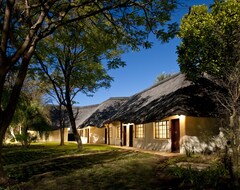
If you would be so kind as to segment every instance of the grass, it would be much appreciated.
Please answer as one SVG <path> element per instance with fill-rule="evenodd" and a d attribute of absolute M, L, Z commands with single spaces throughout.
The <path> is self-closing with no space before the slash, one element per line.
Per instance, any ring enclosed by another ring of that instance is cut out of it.
<path fill-rule="evenodd" d="M 33 144 L 27 149 L 17 146 L 5 146 L 3 153 L 4 165 L 8 175 L 13 182 L 6 188 L 10 190 L 48 190 L 52 189 L 57 190 L 96 190 L 118 190 L 130 189 L 134 190 L 175 189 L 186 189 L 189 184 L 189 180 L 187 181 L 182 177 L 186 176 L 188 177 L 194 175 L 198 177 L 198 173 L 184 170 L 177 168 L 173 171 L 169 170 L 169 166 L 174 164 L 180 162 L 215 163 L 212 157 L 195 156 L 189 159 L 185 156 L 181 156 L 167 159 L 163 157 L 155 155 L 143 153 L 136 151 L 115 148 L 105 145 L 84 145 L 84 150 L 80 152 L 76 150 L 76 143 L 68 143 L 64 146 L 60 146 L 56 143 L 45 143 L 43 144 Z M 192 182 L 190 188 L 194 190 L 194 185 Z M 197 183 L 202 181 L 197 181 L 193 178 Z"/>
<path fill-rule="evenodd" d="M 158 182 L 155 177 L 156 165 L 159 161 L 159 157 L 153 155 L 132 151 L 114 148 L 109 146 L 99 145 L 84 145 L 84 150 L 80 152 L 76 151 L 76 144 L 70 143 L 62 147 L 54 143 L 47 143 L 45 144 L 33 144 L 27 150 L 18 146 L 10 146 L 4 148 L 4 165 L 9 177 L 17 183 L 8 187 L 8 189 L 32 189 L 36 190 L 59 189 L 63 190 L 86 189 L 90 190 L 95 189 L 158 189 Z"/>

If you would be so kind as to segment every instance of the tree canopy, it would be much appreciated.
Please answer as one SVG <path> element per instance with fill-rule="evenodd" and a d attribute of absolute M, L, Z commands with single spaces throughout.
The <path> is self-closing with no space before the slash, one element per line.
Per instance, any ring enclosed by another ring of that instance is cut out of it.
<path fill-rule="evenodd" d="M 168 23 L 171 18 L 171 13 L 177 4 L 177 0 L 151 0 L 147 1 L 143 0 L 112 0 L 108 1 L 102 0 L 76 0 L 72 1 L 68 0 L 21 0 L 17 1 L 13 0 L 4 0 L 0 2 L 1 7 L 0 12 L 0 25 L 1 29 L 0 36 L 1 40 L 0 45 L 0 133 L 0 159 L 1 155 L 2 141 L 6 131 L 12 120 L 19 96 L 31 62 L 31 58 L 39 47 L 41 41 L 47 38 L 54 38 L 56 31 L 67 25 L 76 23 L 82 25 L 83 29 L 89 26 L 97 26 L 97 28 L 104 28 L 106 31 L 122 38 L 121 46 L 130 47 L 135 50 L 140 46 L 150 47 L 151 43 L 148 40 L 148 33 L 154 33 L 161 41 L 166 41 L 176 33 L 176 23 Z M 12 87 L 9 91 L 9 97 L 7 102 L 4 102 L 3 95 L 6 84 L 6 79 L 13 69 L 16 69 L 16 74 L 14 78 Z M 7 181 L 3 174 L 3 167 L 0 161 L 0 183 Z M 101 22 L 103 18 L 109 22 Z M 2 107 L 3 103 L 7 106 Z"/>
<path fill-rule="evenodd" d="M 179 36 L 183 40 L 177 50 L 179 56 L 178 59 L 181 71 L 185 73 L 188 78 L 196 82 L 199 76 L 201 76 L 206 73 L 222 90 L 213 92 L 213 96 L 218 102 L 217 110 L 223 121 L 221 127 L 221 131 L 224 132 L 224 136 L 227 140 L 226 146 L 232 149 L 228 153 L 231 161 L 231 165 L 229 172 L 235 185 L 239 187 L 238 176 L 239 169 L 240 125 L 240 27 L 240 4 L 239 0 L 227 0 L 223 1 L 215 1 L 215 2 L 208 11 L 208 7 L 203 5 L 199 6 L 193 6 L 189 13 L 184 16 L 181 22 Z"/>
<path fill-rule="evenodd" d="M 235 67 L 239 67 L 239 55 L 240 48 L 239 44 L 240 40 L 240 33 L 239 29 L 240 23 L 240 4 L 238 0 L 228 0 L 226 1 L 216 1 L 209 11 L 208 7 L 204 5 L 192 7 L 190 12 L 182 18 L 180 27 L 179 36 L 182 40 L 181 44 L 177 47 L 178 61 L 181 71 L 187 74 L 188 77 L 193 79 L 205 73 L 216 76 L 222 76 L 228 71 Z"/>
<path fill-rule="evenodd" d="M 74 97 L 80 92 L 84 93 L 88 95 L 95 92 L 98 88 L 103 87 L 109 88 L 112 78 L 108 75 L 107 71 L 102 64 L 102 59 L 109 60 L 108 64 L 108 68 L 114 68 L 125 65 L 120 59 L 118 54 L 123 52 L 118 46 L 121 39 L 115 38 L 112 33 L 109 33 L 104 30 L 99 30 L 93 27 L 85 28 L 83 29 L 81 25 L 70 26 L 68 25 L 55 33 L 55 38 L 46 39 L 42 45 L 39 52 L 36 55 L 36 61 L 40 63 L 39 74 L 44 81 L 51 81 L 52 87 L 47 90 L 49 95 L 53 97 L 59 104 L 64 106 L 68 112 L 68 115 L 71 122 L 72 130 L 79 145 L 79 149 L 82 149 L 79 136 L 76 129 L 75 118 L 76 117 L 73 113 L 72 106 L 75 102 Z"/>
<path fill-rule="evenodd" d="M 168 73 L 162 72 L 162 73 L 158 75 L 156 79 L 156 83 L 160 82 L 171 77 L 172 76 L 176 74 L 174 73 Z"/>

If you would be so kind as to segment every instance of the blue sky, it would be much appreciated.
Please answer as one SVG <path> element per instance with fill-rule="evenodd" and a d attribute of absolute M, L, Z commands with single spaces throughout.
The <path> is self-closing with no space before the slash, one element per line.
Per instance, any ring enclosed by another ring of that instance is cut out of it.
<path fill-rule="evenodd" d="M 93 97 L 88 97 L 80 93 L 75 99 L 78 103 L 77 105 L 83 106 L 101 103 L 111 97 L 127 97 L 139 92 L 153 85 L 155 82 L 158 75 L 164 72 L 167 73 L 175 73 L 179 72 L 179 67 L 177 61 L 176 46 L 180 44 L 180 39 L 176 38 L 166 43 L 163 44 L 153 38 L 154 46 L 150 49 L 143 49 L 139 52 L 129 52 L 122 55 L 122 60 L 126 61 L 126 67 L 115 70 L 110 71 L 109 73 L 114 79 L 109 89 L 100 89 L 95 93 Z M 193 5 L 206 4 L 208 5 L 213 3 L 214 0 L 189 0 L 185 1 L 189 6 L 183 6 L 176 10 L 173 15 L 172 20 L 179 22 L 183 15 L 188 12 L 188 7 Z"/>

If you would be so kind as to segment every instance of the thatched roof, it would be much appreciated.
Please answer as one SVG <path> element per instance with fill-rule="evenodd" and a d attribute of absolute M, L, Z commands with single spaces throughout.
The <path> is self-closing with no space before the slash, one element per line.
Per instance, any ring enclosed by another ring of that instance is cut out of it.
<path fill-rule="evenodd" d="M 116 121 L 120 121 L 126 123 L 145 123 L 150 122 L 157 121 L 169 116 L 174 115 L 202 116 L 203 117 L 216 116 L 216 107 L 214 101 L 209 94 L 215 87 L 211 81 L 205 78 L 199 79 L 198 84 L 194 84 L 186 79 L 184 74 L 179 73 L 145 90 L 130 97 L 128 101 L 124 103 L 115 115 L 107 122 Z"/>
<path fill-rule="evenodd" d="M 109 99 L 101 103 L 89 117 L 81 124 L 78 126 L 81 128 L 88 126 L 91 126 L 102 127 L 104 123 L 112 117 L 118 110 L 123 103 L 127 101 L 128 98 L 126 97 L 112 97 L 114 98 L 109 98 Z"/>
<path fill-rule="evenodd" d="M 75 118 L 76 126 L 79 126 L 84 121 L 95 111 L 99 104 L 95 104 L 97 105 L 84 106 L 80 107 L 76 106 L 73 107 L 73 113 Z M 60 110 L 59 110 L 57 105 L 50 105 L 48 106 L 49 108 L 50 116 L 52 124 L 52 130 L 54 130 L 59 129 L 60 125 Z M 65 127 L 66 128 L 70 127 L 70 123 L 67 111 L 66 110 L 62 110 L 62 116 L 64 117 Z"/>
<path fill-rule="evenodd" d="M 60 108 L 56 105 L 49 105 L 46 107 L 48 107 L 50 119 L 51 121 L 51 130 L 56 130 L 60 128 L 60 110 L 57 108 Z M 64 126 L 67 127 L 69 120 L 66 112 L 62 110 L 62 116 L 64 119 L 66 125 Z"/>
<path fill-rule="evenodd" d="M 76 117 L 75 121 L 76 123 L 76 127 L 78 127 L 80 125 L 87 119 L 95 112 L 99 105 L 100 104 L 94 104 L 96 105 L 92 105 L 86 106 L 76 107 L 73 109 L 74 113 L 75 118 Z"/>

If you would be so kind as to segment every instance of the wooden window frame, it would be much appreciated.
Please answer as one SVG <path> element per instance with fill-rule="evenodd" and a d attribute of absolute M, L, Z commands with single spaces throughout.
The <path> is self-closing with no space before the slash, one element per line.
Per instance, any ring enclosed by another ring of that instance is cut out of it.
<path fill-rule="evenodd" d="M 170 124 L 169 120 L 165 120 L 161 121 L 155 122 L 154 129 L 154 138 L 157 139 L 170 139 Z"/>
<path fill-rule="evenodd" d="M 145 136 L 145 128 L 144 124 L 137 124 L 139 125 L 135 125 L 135 138 L 144 138 Z"/>

